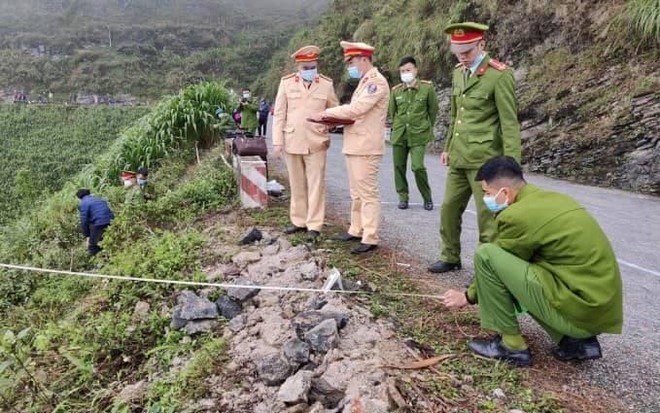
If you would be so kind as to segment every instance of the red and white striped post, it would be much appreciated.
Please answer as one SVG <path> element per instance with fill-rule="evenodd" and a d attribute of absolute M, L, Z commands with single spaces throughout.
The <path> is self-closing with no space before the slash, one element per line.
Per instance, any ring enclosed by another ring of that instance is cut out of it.
<path fill-rule="evenodd" d="M 234 156 L 235 165 L 238 169 L 237 173 L 240 192 L 240 199 L 243 206 L 247 208 L 266 208 L 268 205 L 267 180 L 267 164 L 260 156 L 239 156 Z"/>

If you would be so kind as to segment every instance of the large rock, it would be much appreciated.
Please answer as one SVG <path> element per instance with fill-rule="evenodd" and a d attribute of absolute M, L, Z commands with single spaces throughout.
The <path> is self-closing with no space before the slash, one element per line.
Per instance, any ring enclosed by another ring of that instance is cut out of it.
<path fill-rule="evenodd" d="M 294 404 L 306 402 L 308 401 L 308 394 L 311 388 L 311 381 L 313 372 L 309 371 L 300 371 L 296 374 L 288 378 L 281 387 L 278 392 L 278 400 L 287 404 Z"/>
<path fill-rule="evenodd" d="M 259 261 L 261 258 L 261 254 L 257 251 L 243 251 L 232 257 L 232 262 L 239 267 L 243 268 L 251 263 Z"/>
<path fill-rule="evenodd" d="M 335 321 L 339 330 L 343 329 L 347 324 L 349 319 L 349 315 L 345 313 L 330 311 L 322 311 L 314 310 L 298 314 L 293 321 L 293 325 L 298 335 L 301 337 L 308 331 L 318 325 L 322 322 L 330 319 Z"/>
<path fill-rule="evenodd" d="M 276 353 L 271 354 L 259 358 L 255 361 L 258 377 L 268 386 L 279 385 L 284 382 L 291 373 L 292 367 L 286 358 L 280 354 Z"/>
<path fill-rule="evenodd" d="M 263 236 L 262 232 L 258 229 L 254 227 L 250 229 L 244 234 L 239 242 L 239 245 L 248 245 L 258 241 L 262 240 Z"/>
<path fill-rule="evenodd" d="M 311 261 L 304 264 L 299 267 L 300 277 L 304 280 L 310 281 L 314 281 L 318 278 L 320 270 L 315 262 Z"/>
<path fill-rule="evenodd" d="M 148 386 L 146 381 L 140 381 L 136 383 L 125 387 L 121 391 L 117 396 L 117 400 L 126 404 L 131 404 L 135 402 L 141 402 L 145 395 L 147 390 Z"/>
<path fill-rule="evenodd" d="M 187 290 L 181 292 L 178 298 L 179 306 L 180 310 L 177 316 L 185 320 L 213 319 L 218 317 L 218 310 L 216 305 L 207 299 L 199 297 L 194 292 Z"/>
<path fill-rule="evenodd" d="M 293 363 L 304 364 L 309 361 L 310 351 L 310 345 L 296 337 L 284 344 L 283 348 L 283 352 L 285 356 Z"/>
<path fill-rule="evenodd" d="M 308 342 L 312 350 L 318 353 L 323 353 L 327 352 L 333 348 L 336 347 L 339 342 L 339 335 L 336 321 L 333 319 L 329 319 L 322 322 L 317 326 L 305 333 L 304 337 L 306 342 Z"/>
<path fill-rule="evenodd" d="M 199 333 L 212 331 L 218 328 L 218 322 L 215 320 L 194 320 L 186 323 L 185 327 L 183 328 L 187 335 L 192 335 L 199 334 Z"/>
<path fill-rule="evenodd" d="M 245 314 L 241 314 L 231 319 L 228 325 L 229 330 L 236 333 L 240 331 L 244 328 L 245 328 L 247 321 L 247 317 Z"/>
<path fill-rule="evenodd" d="M 227 288 L 227 296 L 230 298 L 240 302 L 244 301 L 257 295 L 261 291 L 257 288 Z M 248 286 L 256 286 L 258 285 L 246 277 L 240 277 L 235 280 L 233 284 L 237 285 Z"/>
<path fill-rule="evenodd" d="M 309 248 L 304 245 L 299 245 L 289 249 L 279 254 L 280 261 L 284 263 L 290 264 L 307 260 L 310 256 Z"/>
<path fill-rule="evenodd" d="M 147 302 L 142 301 L 138 301 L 134 309 L 133 318 L 136 321 L 145 321 L 149 318 L 150 306 Z"/>
<path fill-rule="evenodd" d="M 242 305 L 238 302 L 232 299 L 227 296 L 221 296 L 215 303 L 218 309 L 220 314 L 228 320 L 230 320 L 236 317 L 243 312 Z"/>

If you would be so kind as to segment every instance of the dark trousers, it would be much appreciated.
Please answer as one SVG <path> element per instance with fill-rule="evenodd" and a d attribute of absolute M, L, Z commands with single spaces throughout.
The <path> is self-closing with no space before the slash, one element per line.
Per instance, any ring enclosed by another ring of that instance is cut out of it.
<path fill-rule="evenodd" d="M 101 226 L 91 225 L 89 227 L 89 232 L 90 234 L 88 246 L 88 253 L 91 255 L 95 255 L 103 249 L 97 244 L 103 239 L 104 233 L 109 224 L 105 225 L 99 225 Z"/>
<path fill-rule="evenodd" d="M 267 118 L 265 119 L 259 119 L 258 135 L 261 136 L 266 136 L 267 128 L 267 124 L 268 120 Z"/>

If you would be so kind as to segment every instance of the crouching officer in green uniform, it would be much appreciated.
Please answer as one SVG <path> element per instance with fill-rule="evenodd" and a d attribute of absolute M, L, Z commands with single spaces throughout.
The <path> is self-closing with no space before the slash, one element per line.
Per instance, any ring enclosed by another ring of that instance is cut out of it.
<path fill-rule="evenodd" d="M 399 209 L 408 209 L 409 191 L 406 175 L 408 154 L 411 158 L 411 167 L 417 187 L 421 194 L 424 202 L 424 209 L 429 210 L 433 209 L 432 195 L 428 180 L 428 175 L 424 163 L 426 145 L 434 139 L 434 127 L 438 111 L 438 100 L 432 82 L 417 79 L 417 63 L 413 56 L 403 57 L 399 65 L 400 75 L 402 83 L 395 86 L 390 95 L 389 116 L 393 123 L 391 139 L 393 151 L 394 174 L 396 190 L 399 196 Z"/>
<path fill-rule="evenodd" d="M 510 156 L 519 161 L 521 157 L 521 145 L 520 128 L 518 120 L 513 71 L 504 64 L 492 59 L 485 51 L 484 33 L 489 27 L 476 23 L 461 23 L 448 26 L 445 31 L 451 35 L 451 49 L 460 62 L 454 71 L 452 88 L 450 122 L 441 159 L 442 165 L 449 166 L 443 203 L 441 209 L 441 249 L 440 260 L 429 267 L 430 272 L 441 273 L 461 268 L 460 256 L 461 248 L 460 241 L 462 217 L 472 194 L 475 199 L 478 222 L 480 243 L 490 242 L 495 230 L 492 214 L 487 211 L 482 199 L 483 193 L 475 177 L 478 168 L 490 158 L 500 155 Z"/>
<path fill-rule="evenodd" d="M 616 258 L 607 237 L 593 217 L 573 199 L 563 194 L 543 190 L 525 182 L 520 165 L 510 157 L 501 156 L 489 160 L 477 172 L 476 179 L 480 181 L 485 194 L 484 200 L 490 211 L 496 214 L 497 233 L 493 242 L 481 244 L 474 257 L 475 279 L 466 292 L 448 290 L 442 298 L 445 305 L 453 309 L 478 302 L 481 327 L 500 334 L 491 340 L 476 340 L 469 343 L 470 350 L 482 356 L 504 360 L 523 367 L 532 363 L 531 354 L 520 331 L 515 314 L 524 308 L 537 321 L 558 345 L 552 352 L 560 360 L 581 360 L 601 358 L 601 349 L 596 336 L 602 333 L 621 334 L 623 320 L 622 299 L 622 283 Z"/>

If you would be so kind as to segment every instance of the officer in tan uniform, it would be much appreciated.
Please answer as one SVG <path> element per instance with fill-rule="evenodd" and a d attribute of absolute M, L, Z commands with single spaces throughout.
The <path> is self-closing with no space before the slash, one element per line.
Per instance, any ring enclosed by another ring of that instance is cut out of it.
<path fill-rule="evenodd" d="M 309 239 L 317 239 L 324 223 L 325 211 L 325 174 L 327 149 L 331 143 L 327 126 L 306 121 L 308 115 L 339 104 L 330 78 L 318 74 L 318 61 L 321 50 L 315 46 L 306 46 L 297 51 L 292 56 L 298 64 L 298 72 L 283 77 L 279 86 L 274 108 L 273 144 L 275 157 L 280 157 L 284 151 L 291 186 L 290 218 L 293 225 L 284 231 L 288 234 L 307 231 Z"/>
<path fill-rule="evenodd" d="M 361 79 L 349 104 L 329 109 L 312 117 L 315 121 L 321 121 L 330 117 L 355 120 L 354 124 L 344 127 L 343 150 L 346 160 L 352 204 L 351 209 L 351 224 L 348 232 L 336 238 L 341 241 L 361 240 L 361 244 L 352 250 L 354 254 L 366 253 L 376 248 L 379 241 L 378 232 L 380 217 L 380 205 L 378 185 L 378 171 L 385 150 L 384 131 L 388 108 L 390 89 L 387 81 L 372 63 L 374 48 L 366 44 L 342 41 L 341 43 L 350 78 Z"/>

